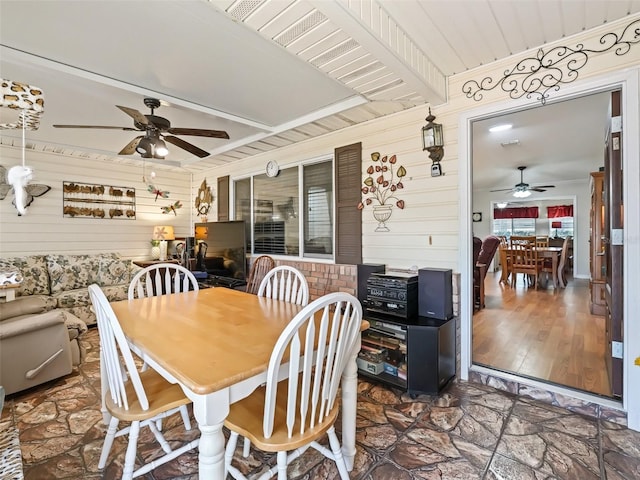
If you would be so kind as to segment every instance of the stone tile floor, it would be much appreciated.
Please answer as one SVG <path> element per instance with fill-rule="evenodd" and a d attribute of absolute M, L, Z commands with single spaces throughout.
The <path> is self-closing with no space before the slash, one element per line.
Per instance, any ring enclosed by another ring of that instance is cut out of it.
<path fill-rule="evenodd" d="M 359 387 L 357 453 L 351 479 L 375 480 L 496 479 L 522 480 L 563 479 L 587 480 L 592 479 L 640 479 L 640 434 L 614 423 L 585 416 L 541 402 L 473 383 L 454 383 L 439 396 L 419 396 L 413 399 L 404 393 L 361 380 Z M 97 465 L 105 430 L 100 412 L 99 391 L 98 332 L 93 328 L 82 337 L 83 364 L 66 378 L 8 397 L 2 416 L 3 423 L 11 422 L 19 429 L 25 479 L 112 479 L 120 477 L 126 443 L 123 438 L 116 439 L 106 468 L 99 472 Z M 293 479 L 338 479 L 335 465 L 310 449 L 289 468 L 289 477 Z M 197 479 L 197 451 L 191 451 L 139 478 L 156 479 Z M 162 431 L 173 446 L 198 436 L 198 431 L 185 432 L 178 414 L 166 420 Z M 158 447 L 146 428 L 139 438 L 138 457 L 147 461 L 157 455 Z M 242 462 L 241 470 L 246 473 L 259 472 L 272 457 L 252 451 L 250 457 Z"/>

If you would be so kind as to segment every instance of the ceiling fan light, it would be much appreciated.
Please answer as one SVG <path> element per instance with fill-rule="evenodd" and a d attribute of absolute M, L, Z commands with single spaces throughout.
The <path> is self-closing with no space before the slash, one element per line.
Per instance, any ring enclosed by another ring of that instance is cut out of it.
<path fill-rule="evenodd" d="M 531 195 L 531 192 L 528 190 L 516 190 L 515 192 L 514 190 L 513 196 L 519 198 L 525 198 Z"/>
<path fill-rule="evenodd" d="M 150 138 L 145 136 L 141 139 L 136 147 L 135 151 L 145 158 L 150 158 L 152 149 L 152 143 Z"/>
<path fill-rule="evenodd" d="M 170 152 L 167 148 L 166 143 L 161 139 L 157 139 L 155 142 L 155 149 L 154 154 L 157 156 L 164 157 Z"/>

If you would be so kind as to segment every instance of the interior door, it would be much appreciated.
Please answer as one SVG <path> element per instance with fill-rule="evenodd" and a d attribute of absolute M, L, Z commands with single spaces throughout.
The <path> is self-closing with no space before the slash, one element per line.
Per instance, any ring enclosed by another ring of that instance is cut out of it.
<path fill-rule="evenodd" d="M 611 92 L 611 100 L 609 112 L 609 129 L 606 142 L 605 155 L 604 202 L 605 215 L 604 236 L 603 241 L 605 248 L 605 296 L 606 310 L 605 314 L 607 350 L 607 364 L 612 393 L 616 397 L 622 397 L 623 377 L 623 252 L 623 181 L 622 158 L 622 130 L 621 91 Z"/>

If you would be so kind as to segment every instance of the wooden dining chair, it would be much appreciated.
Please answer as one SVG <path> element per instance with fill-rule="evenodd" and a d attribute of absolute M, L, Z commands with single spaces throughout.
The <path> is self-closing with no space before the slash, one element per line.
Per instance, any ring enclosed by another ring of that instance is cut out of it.
<path fill-rule="evenodd" d="M 151 297 L 171 293 L 179 293 L 192 290 L 197 292 L 199 288 L 197 280 L 191 271 L 179 264 L 163 263 L 151 265 L 142 269 L 133 277 L 128 289 L 128 299 L 131 300 L 137 298 Z M 181 410 L 181 415 L 186 429 L 191 429 L 189 414 L 185 406 Z M 140 371 L 147 371 L 147 364 L 143 363 Z M 161 422 L 158 422 L 157 428 L 161 429 Z"/>
<path fill-rule="evenodd" d="M 285 265 L 272 268 L 264 277 L 259 287 L 257 295 L 269 298 L 281 300 L 300 305 L 307 305 L 309 298 L 309 290 L 308 283 L 304 275 L 298 269 Z"/>
<path fill-rule="evenodd" d="M 562 287 L 566 287 L 567 283 L 566 273 L 566 269 L 568 257 L 569 246 L 572 241 L 572 237 L 566 237 L 563 242 L 562 249 L 558 265 L 558 271 L 560 278 Z"/>
<path fill-rule="evenodd" d="M 264 472 L 259 478 L 266 479 L 277 474 L 279 480 L 287 479 L 287 466 L 311 447 L 335 462 L 341 479 L 348 480 L 349 476 L 334 425 L 340 409 L 340 397 L 338 393 L 343 372 L 348 362 L 353 361 L 352 355 L 360 335 L 362 308 L 356 297 L 343 292 L 335 292 L 316 299 L 297 314 L 281 334 L 273 349 L 268 367 L 266 384 L 255 390 L 250 396 L 231 405 L 225 424 L 231 433 L 225 451 L 225 472 L 237 479 L 247 478 L 232 463 L 239 434 L 249 438 L 254 446 L 266 452 L 277 452 L 277 465 Z M 327 433 L 330 449 L 318 442 Z M 281 372 L 287 372 L 285 381 L 280 379 Z"/>
<path fill-rule="evenodd" d="M 106 399 L 106 405 L 111 417 L 98 464 L 99 470 L 105 467 L 115 437 L 128 435 L 128 444 L 125 456 L 122 478 L 127 480 L 142 475 L 190 450 L 198 446 L 199 440 L 190 441 L 174 451 L 156 426 L 156 422 L 177 412 L 191 402 L 184 394 L 179 385 L 170 383 L 152 369 L 141 372 L 137 370 L 131 350 L 117 318 L 104 293 L 98 285 L 92 284 L 88 288 L 90 298 L 96 315 L 99 334 L 102 366 L 101 370 L 106 378 L 100 379 L 108 384 Z M 137 442 L 141 427 L 148 427 L 166 454 L 135 470 Z M 130 422 L 130 426 L 119 430 L 120 420 Z"/>
<path fill-rule="evenodd" d="M 530 284 L 531 280 L 537 289 L 539 282 L 539 278 L 542 268 L 542 264 L 539 260 L 537 251 L 534 242 L 521 245 L 517 247 L 512 247 L 511 252 L 511 271 L 512 277 L 510 286 L 515 287 L 517 279 L 517 274 L 521 273 L 525 275 L 524 280 L 526 284 Z"/>
<path fill-rule="evenodd" d="M 266 273 L 275 267 L 275 260 L 271 257 L 267 255 L 262 255 L 253 260 L 247 282 L 246 292 L 254 294 L 257 294 L 260 284 Z"/>
<path fill-rule="evenodd" d="M 515 246 L 519 246 L 525 244 L 531 244 L 535 245 L 536 237 L 534 236 L 513 236 L 513 235 L 509 238 L 509 242 L 511 247 Z"/>
<path fill-rule="evenodd" d="M 549 245 L 549 237 L 547 236 L 536 236 L 535 241 L 536 246 L 539 247 L 548 247 Z"/>
<path fill-rule="evenodd" d="M 505 236 L 499 236 L 500 240 L 500 244 L 498 248 L 498 252 L 499 256 L 501 271 L 501 275 L 499 283 L 504 283 L 509 285 L 509 281 L 511 264 L 511 256 L 509 252 L 509 247 L 510 247 L 508 238 Z"/>

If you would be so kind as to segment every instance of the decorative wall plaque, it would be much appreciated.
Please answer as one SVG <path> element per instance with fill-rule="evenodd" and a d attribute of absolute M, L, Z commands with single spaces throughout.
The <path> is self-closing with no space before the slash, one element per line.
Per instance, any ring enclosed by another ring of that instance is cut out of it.
<path fill-rule="evenodd" d="M 134 188 L 69 182 L 63 182 L 63 216 L 72 218 L 83 217 L 115 219 L 113 218 L 136 220 L 136 194 Z"/>

